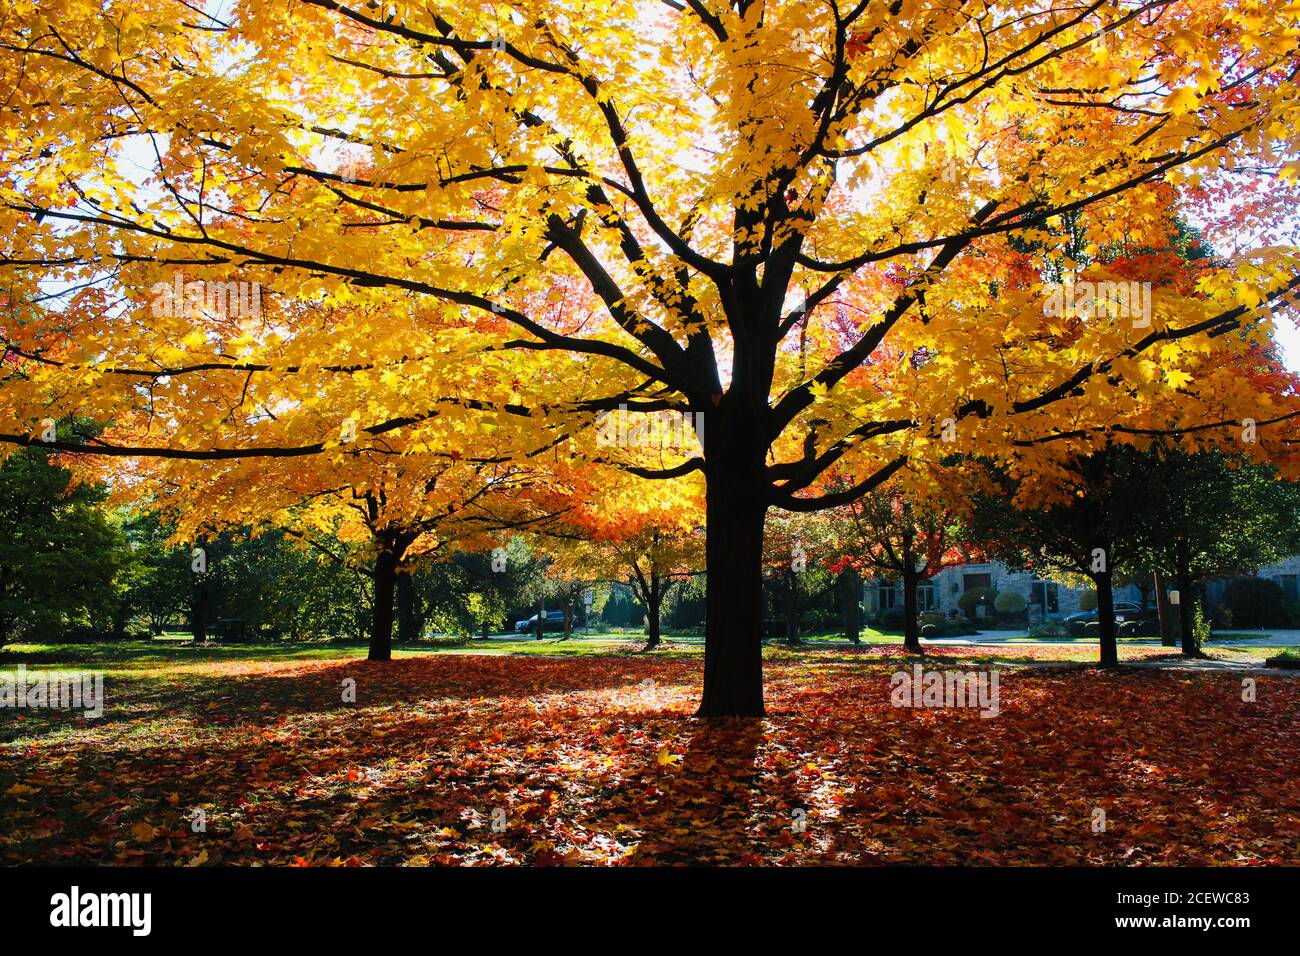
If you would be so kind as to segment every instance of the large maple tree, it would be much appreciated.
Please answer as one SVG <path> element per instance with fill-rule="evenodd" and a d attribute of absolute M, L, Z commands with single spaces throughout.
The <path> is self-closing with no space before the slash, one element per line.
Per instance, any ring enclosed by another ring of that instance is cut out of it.
<path fill-rule="evenodd" d="M 1039 437 L 1067 433 L 1074 447 L 1143 436 L 1150 404 L 1180 390 L 1214 396 L 1217 413 L 1196 426 L 1226 430 L 1251 417 L 1263 448 L 1282 449 L 1292 409 L 1257 394 L 1231 361 L 1269 337 L 1269 313 L 1300 286 L 1293 226 L 1297 171 L 1295 7 L 1191 0 L 766 2 L 368 2 L 249 0 L 219 12 L 169 0 L 16 0 L 0 15 L 0 262 L 8 287 L 0 439 L 18 445 L 39 440 L 42 419 L 74 414 L 119 426 L 90 440 L 48 443 L 68 452 L 195 459 L 354 455 L 400 430 L 412 442 L 435 417 L 472 450 L 478 421 L 512 432 L 519 455 L 554 442 L 554 463 L 671 479 L 701 471 L 706 496 L 708 599 L 703 715 L 761 715 L 761 544 L 768 510 L 814 511 L 853 500 L 899 471 L 956 452 L 1026 460 Z M 1149 316 L 1051 310 L 1044 280 L 1133 281 L 1108 265 L 1115 241 L 1162 246 L 1171 205 L 1230 242 L 1192 289 L 1156 289 Z M 698 447 L 609 449 L 595 439 L 598 414 L 689 413 Z M 267 314 L 231 316 L 229 309 L 157 310 L 158 289 L 186 281 L 257 283 Z M 338 451 L 339 393 L 355 394 L 356 447 Z"/>

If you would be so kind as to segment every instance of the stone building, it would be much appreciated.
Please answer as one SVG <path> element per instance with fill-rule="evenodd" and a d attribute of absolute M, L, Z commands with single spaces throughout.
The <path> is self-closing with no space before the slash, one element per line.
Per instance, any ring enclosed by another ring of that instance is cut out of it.
<path fill-rule="evenodd" d="M 1079 602 L 1084 590 L 1042 579 L 1032 572 L 1009 568 L 1000 562 L 993 561 L 946 568 L 920 584 L 917 592 L 920 611 L 937 610 L 952 618 L 959 611 L 958 598 L 967 591 L 990 586 L 999 592 L 1013 591 L 1023 596 L 1030 611 L 1030 620 L 1060 619 L 1079 610 Z M 865 584 L 864 610 L 869 618 L 882 611 L 903 607 L 902 581 L 872 580 Z M 1115 601 L 1140 603 L 1141 594 L 1135 586 L 1128 585 L 1115 588 Z"/>
<path fill-rule="evenodd" d="M 1041 579 L 1032 572 L 1011 569 L 999 562 L 968 564 L 947 568 L 921 583 L 918 590 L 918 603 L 921 611 L 938 610 L 951 617 L 960 612 L 958 601 L 961 594 L 973 589 L 991 587 L 1000 592 L 1015 591 L 1025 598 L 1032 623 L 1044 619 L 1060 619 L 1079 610 L 1079 602 L 1084 590 Z M 904 607 L 901 581 L 870 580 L 864 584 L 864 609 L 868 621 L 881 611 Z M 1287 602 L 1300 603 L 1300 554 L 1257 569 L 1253 575 L 1274 581 L 1280 586 Z M 1207 603 L 1212 606 L 1222 602 L 1228 579 L 1215 579 L 1205 583 Z M 1115 587 L 1114 601 L 1141 604 L 1141 591 L 1133 585 Z"/>
<path fill-rule="evenodd" d="M 1297 584 L 1300 580 L 1300 554 L 1275 563 L 1263 566 L 1253 572 L 1253 576 L 1275 581 L 1281 588 L 1287 602 L 1300 602 L 1300 589 Z M 1220 603 L 1223 599 L 1228 579 L 1215 579 L 1205 584 L 1207 602 L 1211 605 Z"/>

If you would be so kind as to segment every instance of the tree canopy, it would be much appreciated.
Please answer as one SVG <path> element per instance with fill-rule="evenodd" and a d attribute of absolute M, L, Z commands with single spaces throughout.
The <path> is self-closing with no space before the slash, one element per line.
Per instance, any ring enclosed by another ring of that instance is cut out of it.
<path fill-rule="evenodd" d="M 1300 287 L 1294 234 L 1297 164 L 1296 8 L 1205 0 L 1103 0 L 1025 5 L 977 0 L 515 2 L 239 2 L 223 13 L 160 0 L 19 0 L 0 18 L 0 78 L 7 90 L 0 150 L 0 261 L 6 288 L 0 441 L 38 443 L 46 420 L 71 415 L 112 425 L 106 432 L 49 442 L 51 449 L 187 461 L 293 459 L 309 470 L 373 452 L 524 458 L 548 448 L 557 471 L 680 479 L 681 495 L 706 495 L 709 632 L 702 714 L 761 714 L 761 543 L 767 510 L 811 511 L 849 501 L 895 474 L 960 450 L 1050 470 L 1061 441 L 1076 453 L 1175 429 L 1205 444 L 1233 440 L 1247 419 L 1259 438 L 1247 452 L 1290 466 L 1294 398 L 1268 351 L 1272 312 Z M 611 448 L 599 438 L 598 415 L 683 414 L 695 438 Z M 1164 268 L 1182 216 L 1201 225 L 1220 254 L 1188 276 Z"/>

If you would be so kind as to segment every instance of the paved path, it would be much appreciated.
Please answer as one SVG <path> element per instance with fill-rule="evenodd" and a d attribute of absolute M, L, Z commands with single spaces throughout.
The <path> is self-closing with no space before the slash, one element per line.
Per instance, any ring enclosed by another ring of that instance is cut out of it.
<path fill-rule="evenodd" d="M 922 638 L 922 645 L 947 646 L 990 646 L 1017 645 L 1055 647 L 1069 647 L 1096 644 L 1096 640 L 1085 638 L 1048 640 L 1032 638 L 1025 631 L 985 631 L 976 635 L 957 637 Z M 1210 646 L 1259 648 L 1263 649 L 1300 646 L 1300 629 L 1278 629 L 1262 633 L 1259 637 L 1233 637 L 1225 640 L 1212 636 Z M 613 637 L 593 638 L 575 630 L 572 640 L 597 642 L 614 645 L 624 642 L 644 641 L 644 636 L 631 634 Z M 809 642 L 812 646 L 828 648 L 877 645 L 892 646 L 897 642 L 879 642 L 867 640 L 858 646 L 846 641 L 817 640 Z M 1158 638 L 1120 639 L 1120 646 L 1161 646 Z M 665 636 L 665 642 L 676 644 L 703 644 L 703 638 L 699 636 Z M 486 641 L 513 641 L 529 640 L 530 636 L 513 633 L 493 634 Z M 557 641 L 558 635 L 547 634 L 546 641 Z M 776 639 L 768 639 L 774 643 L 781 643 Z"/>
<path fill-rule="evenodd" d="M 1021 644 L 1045 646 L 1073 646 L 1096 643 L 1095 639 L 1086 638 L 1051 640 L 1035 639 L 1023 632 L 1010 632 L 986 632 L 964 637 L 922 638 L 922 643 L 938 645 L 988 645 Z M 1300 646 L 1300 630 L 1276 630 L 1267 632 L 1258 637 L 1232 637 L 1224 639 L 1214 635 L 1210 638 L 1210 646 L 1231 647 L 1257 647 L 1262 648 Z M 1120 639 L 1120 646 L 1161 646 L 1158 638 Z M 1227 632 L 1234 634 L 1241 632 Z"/>
<path fill-rule="evenodd" d="M 1234 637 L 1222 642 L 1226 645 L 1231 646 L 1295 646 L 1300 645 L 1300 629 L 1271 629 L 1258 638 L 1242 638 Z M 1227 633 L 1244 633 L 1231 631 Z"/>
<path fill-rule="evenodd" d="M 1247 674 L 1265 673 L 1295 678 L 1300 676 L 1300 671 L 1290 669 L 1266 667 L 1263 658 L 1245 658 L 1237 660 L 1179 659 L 1159 661 L 1126 661 L 1123 666 L 1159 670 L 1198 671 L 1229 671 Z"/>

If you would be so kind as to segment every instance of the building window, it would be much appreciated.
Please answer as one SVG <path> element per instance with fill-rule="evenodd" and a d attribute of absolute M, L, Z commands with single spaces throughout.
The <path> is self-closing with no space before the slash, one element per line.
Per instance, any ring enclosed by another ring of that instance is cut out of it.
<path fill-rule="evenodd" d="M 894 581 L 880 581 L 877 585 L 877 597 L 878 609 L 882 611 L 889 610 L 895 608 L 897 604 L 897 593 Z"/>
<path fill-rule="evenodd" d="M 987 573 L 963 574 L 963 591 L 968 592 L 975 589 L 984 588 L 990 588 L 992 584 L 991 574 Z"/>
<path fill-rule="evenodd" d="M 1055 613 L 1059 611 L 1058 585 L 1054 582 L 1046 581 L 1033 581 L 1030 587 L 1030 603 L 1036 605 L 1046 613 Z"/>
<path fill-rule="evenodd" d="M 936 589 L 933 583 L 928 581 L 918 585 L 917 591 L 918 605 L 918 611 L 923 612 L 932 610 L 937 607 Z"/>

